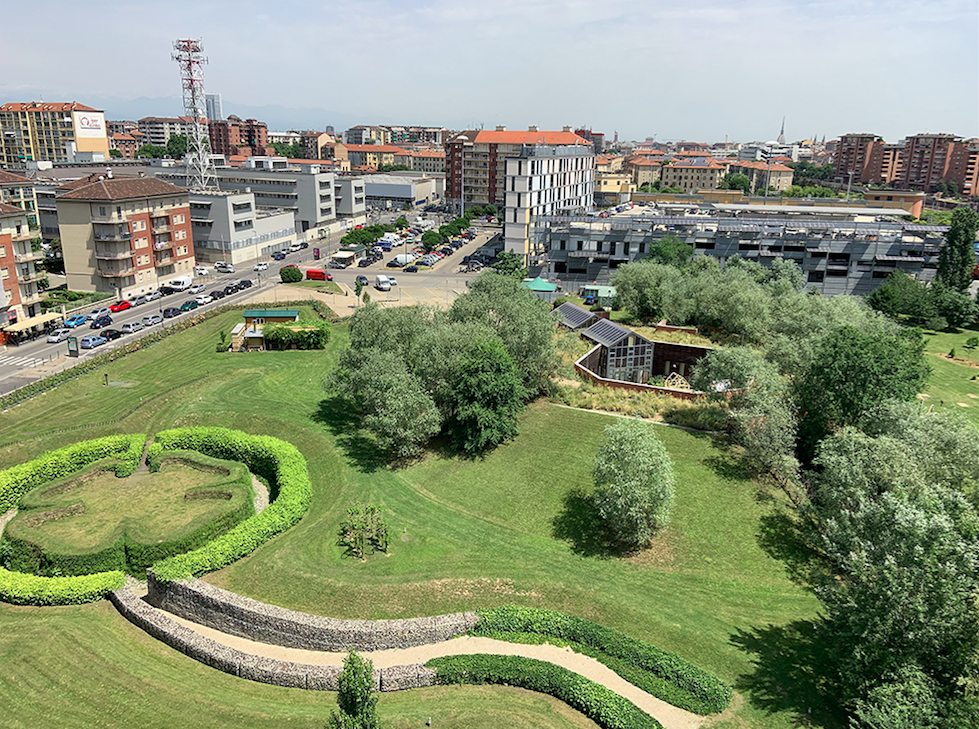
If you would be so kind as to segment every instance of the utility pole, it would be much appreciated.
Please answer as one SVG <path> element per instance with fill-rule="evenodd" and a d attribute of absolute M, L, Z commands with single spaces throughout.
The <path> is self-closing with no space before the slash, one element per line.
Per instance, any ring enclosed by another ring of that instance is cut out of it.
<path fill-rule="evenodd" d="M 200 39 L 179 39 L 174 41 L 172 59 L 178 63 L 181 71 L 182 94 L 185 114 L 191 121 L 187 152 L 188 162 L 188 180 L 190 188 L 195 191 L 208 191 L 217 189 L 215 168 L 211 159 L 208 128 L 206 121 L 206 97 L 204 87 L 203 65 L 208 62 L 203 53 L 203 45 Z"/>

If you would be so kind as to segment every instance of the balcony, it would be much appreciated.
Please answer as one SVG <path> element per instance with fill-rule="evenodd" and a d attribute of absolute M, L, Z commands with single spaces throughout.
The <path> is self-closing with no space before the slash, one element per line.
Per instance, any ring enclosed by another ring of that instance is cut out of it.
<path fill-rule="evenodd" d="M 129 248 L 121 249 L 112 249 L 96 247 L 94 254 L 96 259 L 101 260 L 121 260 L 130 258 L 132 256 L 132 252 Z"/>
<path fill-rule="evenodd" d="M 44 298 L 42 294 L 37 291 L 32 292 L 25 293 L 21 291 L 21 305 L 28 305 L 39 302 Z"/>
<path fill-rule="evenodd" d="M 162 233 L 167 233 L 173 231 L 173 226 L 168 223 L 158 225 L 154 224 L 152 227 L 153 233 L 157 234 Z"/>
<path fill-rule="evenodd" d="M 156 241 L 153 246 L 155 251 L 161 251 L 171 249 L 175 246 L 175 241 L 171 240 L 167 240 L 165 241 Z"/>
<path fill-rule="evenodd" d="M 44 259 L 46 254 L 43 250 L 35 251 L 30 251 L 25 253 L 21 253 L 14 251 L 14 260 L 18 263 L 23 263 L 36 260 Z"/>
<path fill-rule="evenodd" d="M 123 268 L 105 268 L 99 267 L 97 270 L 98 275 L 109 278 L 115 278 L 131 276 L 135 275 L 135 268 L 131 266 Z"/>
<path fill-rule="evenodd" d="M 31 273 L 23 273 L 19 271 L 17 273 L 17 279 L 19 284 L 24 284 L 36 281 L 46 277 L 47 273 L 43 271 L 35 271 Z"/>
<path fill-rule="evenodd" d="M 110 231 L 94 231 L 93 236 L 96 241 L 108 241 L 125 242 L 132 239 L 132 233 L 127 231 L 118 231 L 114 232 Z"/>
<path fill-rule="evenodd" d="M 176 259 L 173 256 L 167 255 L 163 256 L 157 256 L 155 259 L 155 266 L 160 267 L 172 265 Z"/>

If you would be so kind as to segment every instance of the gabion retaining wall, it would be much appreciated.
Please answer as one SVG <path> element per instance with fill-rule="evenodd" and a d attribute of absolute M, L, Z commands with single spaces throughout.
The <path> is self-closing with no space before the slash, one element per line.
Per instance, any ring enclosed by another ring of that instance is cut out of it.
<path fill-rule="evenodd" d="M 177 650 L 209 666 L 238 677 L 268 684 L 313 690 L 337 691 L 341 667 L 304 664 L 257 656 L 226 646 L 189 629 L 140 599 L 128 584 L 127 585 L 109 594 L 110 598 L 122 615 L 149 634 Z M 435 671 L 417 663 L 374 670 L 375 691 L 392 691 L 418 688 L 435 685 Z"/>
<path fill-rule="evenodd" d="M 196 579 L 173 582 L 158 581 L 149 569 L 147 573 L 149 591 L 146 599 L 151 605 L 199 624 L 233 635 L 265 643 L 299 649 L 344 652 L 349 650 L 368 651 L 411 647 L 444 641 L 469 632 L 479 620 L 474 612 L 398 620 L 343 620 L 313 615 L 266 604 L 222 589 Z"/>

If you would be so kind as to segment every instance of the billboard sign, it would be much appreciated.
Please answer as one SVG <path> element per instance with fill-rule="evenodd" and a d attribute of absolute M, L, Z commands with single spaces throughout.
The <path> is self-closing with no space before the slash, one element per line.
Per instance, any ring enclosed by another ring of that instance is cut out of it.
<path fill-rule="evenodd" d="M 78 339 L 74 336 L 70 336 L 66 339 L 68 347 L 68 357 L 79 357 L 79 352 Z"/>
<path fill-rule="evenodd" d="M 102 112 L 90 112 L 74 111 L 72 115 L 76 138 L 104 138 L 107 136 L 104 115 Z"/>

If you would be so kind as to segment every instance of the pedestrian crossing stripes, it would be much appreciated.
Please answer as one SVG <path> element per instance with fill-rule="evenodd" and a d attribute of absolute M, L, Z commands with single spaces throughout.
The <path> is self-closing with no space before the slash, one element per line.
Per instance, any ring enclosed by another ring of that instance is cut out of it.
<path fill-rule="evenodd" d="M 32 357 L 19 357 L 11 355 L 4 356 L 0 356 L 0 366 L 8 367 L 7 366 L 26 368 L 33 367 L 43 363 L 45 360 Z"/>

